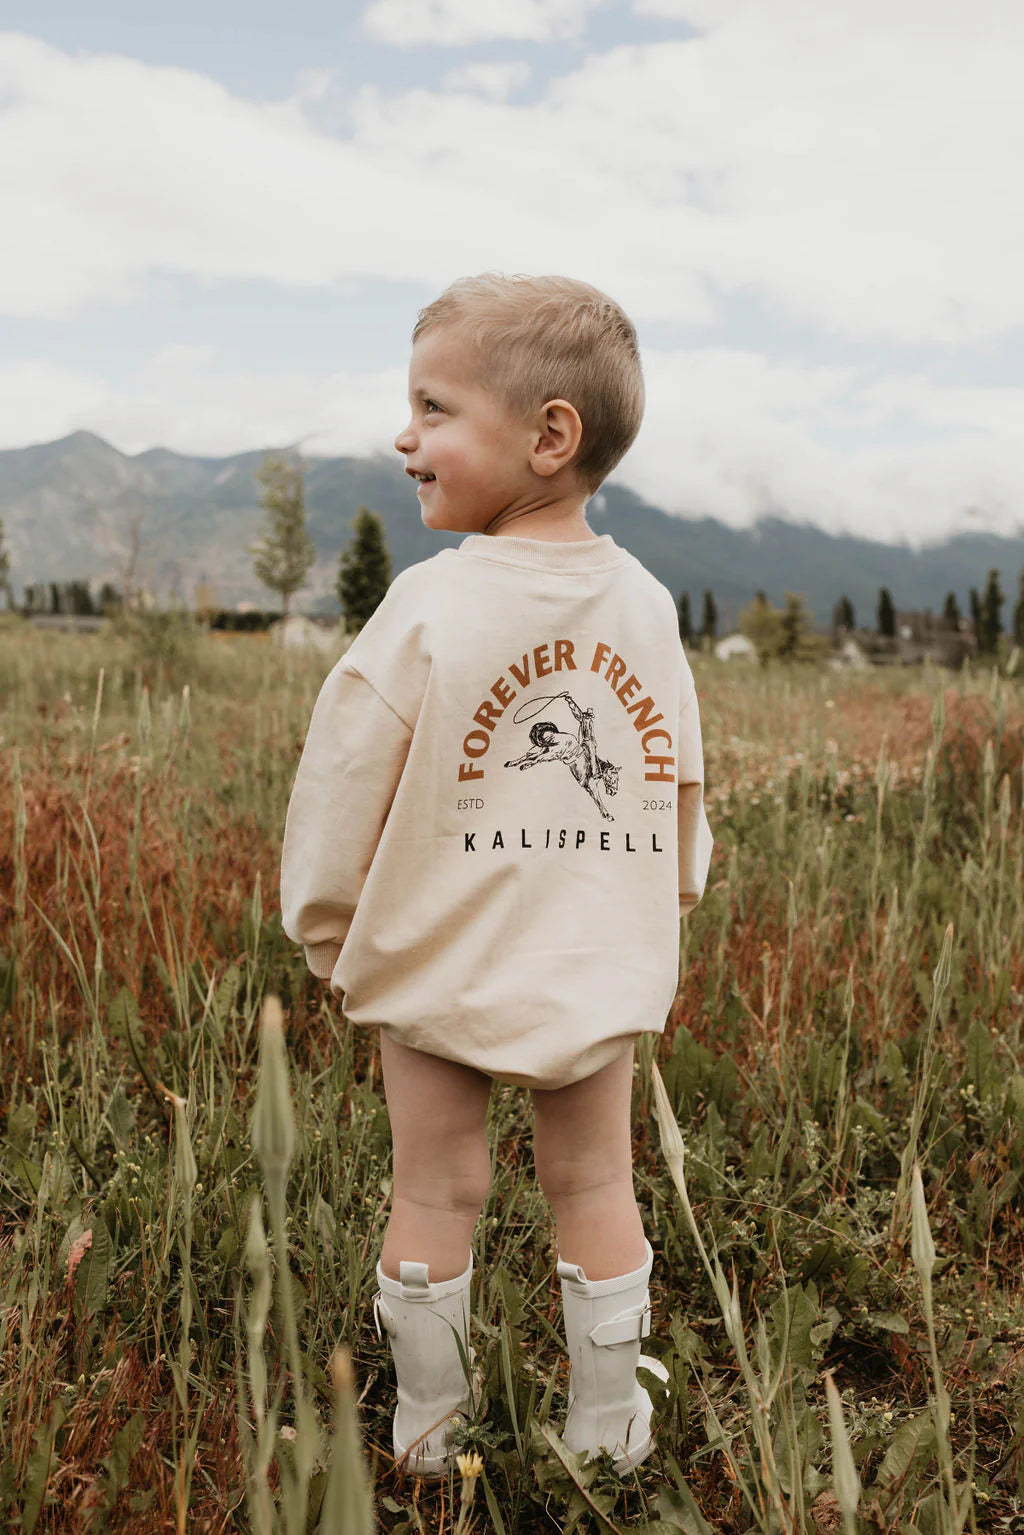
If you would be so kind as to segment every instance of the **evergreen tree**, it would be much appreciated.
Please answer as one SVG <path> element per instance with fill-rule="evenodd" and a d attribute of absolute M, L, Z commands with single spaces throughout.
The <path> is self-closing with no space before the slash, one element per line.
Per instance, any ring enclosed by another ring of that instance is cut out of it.
<path fill-rule="evenodd" d="M 61 596 L 57 582 L 50 582 L 50 612 L 53 614 L 58 614 L 62 611 L 61 604 Z"/>
<path fill-rule="evenodd" d="M 89 585 L 86 581 L 76 579 L 69 583 L 68 593 L 70 610 L 73 614 L 81 616 L 92 616 L 95 611 Z"/>
<path fill-rule="evenodd" d="M 680 638 L 685 647 L 693 644 L 693 627 L 692 623 L 690 599 L 689 593 L 684 591 L 680 596 L 678 605 Z"/>
<path fill-rule="evenodd" d="M 998 640 L 1003 628 L 1000 611 L 1004 603 L 1005 598 L 1000 586 L 998 570 L 990 569 L 981 602 L 981 632 L 979 636 L 979 650 L 995 655 L 998 647 Z"/>
<path fill-rule="evenodd" d="M 855 626 L 855 616 L 852 604 L 846 595 L 842 595 L 834 607 L 832 618 L 833 628 L 838 638 L 840 631 L 851 632 Z"/>
<path fill-rule="evenodd" d="M 718 615 L 717 605 L 711 591 L 705 588 L 703 596 L 701 631 L 701 638 L 709 644 L 715 639 L 717 633 Z"/>
<path fill-rule="evenodd" d="M 353 540 L 340 556 L 336 590 L 344 614 L 346 630 L 359 632 L 386 595 L 392 576 L 392 560 L 387 546 L 384 524 L 379 515 L 363 506 L 351 524 L 354 534 Z"/>
<path fill-rule="evenodd" d="M 971 587 L 969 593 L 970 616 L 973 633 L 980 649 L 982 648 L 983 631 L 983 622 L 981 601 L 976 587 Z"/>
<path fill-rule="evenodd" d="M 802 595 L 789 592 L 785 593 L 785 607 L 782 613 L 780 626 L 781 634 L 780 658 L 786 660 L 803 659 L 807 652 L 806 641 L 811 632 L 813 620 L 813 615 L 806 606 Z"/>
<path fill-rule="evenodd" d="M 5 531 L 2 517 L 0 517 L 0 589 L 5 593 L 8 610 L 14 607 L 14 594 L 10 576 L 10 555 L 6 545 Z"/>
<path fill-rule="evenodd" d="M 1016 645 L 1024 649 L 1024 568 L 1022 568 L 1019 577 L 1019 588 L 1018 599 L 1013 612 L 1013 638 Z"/>
<path fill-rule="evenodd" d="M 265 453 L 260 469 L 256 471 L 256 478 L 263 487 L 261 502 L 268 516 L 263 537 L 259 543 L 248 546 L 248 552 L 254 556 L 254 570 L 259 580 L 282 597 L 284 617 L 287 619 L 291 596 L 305 584 L 308 571 L 316 560 L 316 549 L 306 529 L 303 472 L 300 456 L 291 464 L 282 456 Z"/>
<path fill-rule="evenodd" d="M 961 614 L 955 593 L 951 590 L 946 596 L 941 621 L 942 627 L 955 632 L 959 631 L 961 620 Z"/>
<path fill-rule="evenodd" d="M 890 638 L 895 637 L 896 627 L 896 619 L 894 602 L 888 588 L 882 587 L 879 591 L 877 610 L 877 630 L 880 635 Z"/>

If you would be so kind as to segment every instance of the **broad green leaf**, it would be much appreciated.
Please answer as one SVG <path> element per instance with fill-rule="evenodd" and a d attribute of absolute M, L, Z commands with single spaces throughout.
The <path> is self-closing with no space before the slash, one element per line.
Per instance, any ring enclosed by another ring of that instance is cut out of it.
<path fill-rule="evenodd" d="M 904 1478 L 916 1458 L 922 1458 L 935 1449 L 935 1432 L 930 1410 L 926 1409 L 914 1418 L 903 1424 L 897 1431 L 885 1455 L 876 1479 L 880 1486 Z"/>

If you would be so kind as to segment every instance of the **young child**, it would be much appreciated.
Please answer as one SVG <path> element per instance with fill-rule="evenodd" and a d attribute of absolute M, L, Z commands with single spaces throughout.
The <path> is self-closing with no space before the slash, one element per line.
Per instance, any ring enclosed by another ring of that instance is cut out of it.
<path fill-rule="evenodd" d="M 638 1364 L 668 1377 L 640 1347 L 650 1328 L 649 1281 L 653 1260 L 632 1188 L 631 1101 L 634 1039 L 663 1031 L 679 982 L 679 920 L 703 895 L 713 842 L 703 807 L 703 760 L 698 705 L 672 595 L 631 553 L 589 527 L 583 507 L 634 441 L 643 417 L 644 389 L 635 328 L 614 300 L 580 280 L 490 274 L 458 280 L 417 316 L 409 375 L 410 420 L 394 441 L 416 485 L 424 526 L 466 534 L 460 543 L 402 571 L 321 687 L 287 809 L 281 875 L 283 925 L 354 1024 L 379 1029 L 382 1072 L 393 1137 L 393 1205 L 377 1269 L 376 1319 L 388 1331 L 397 1380 L 393 1449 L 418 1475 L 443 1475 L 452 1455 L 452 1415 L 469 1411 L 472 1393 L 455 1335 L 468 1342 L 471 1239 L 491 1178 L 485 1119 L 492 1079 L 526 1087 L 532 1093 L 536 1174 L 554 1215 L 570 1373 L 566 1445 L 593 1456 L 606 1449 L 623 1477 L 651 1452 L 651 1400 L 636 1378 Z"/>

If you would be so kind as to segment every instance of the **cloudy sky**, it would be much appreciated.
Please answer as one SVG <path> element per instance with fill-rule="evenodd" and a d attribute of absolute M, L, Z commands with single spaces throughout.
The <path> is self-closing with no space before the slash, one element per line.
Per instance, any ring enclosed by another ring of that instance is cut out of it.
<path fill-rule="evenodd" d="M 1024 526 L 1024 7 L 1019 0 L 545 0 L 220 0 L 178 0 L 157 20 L 135 0 L 4 0 L 0 39 L 0 447 L 26 446 L 87 427 L 129 454 L 157 445 L 208 456 L 300 442 L 306 454 L 389 454 L 407 415 L 408 338 L 418 310 L 461 273 L 568 272 L 610 292 L 635 319 L 642 346 L 649 408 L 639 439 L 612 477 L 675 515 L 713 515 L 742 526 L 764 513 L 915 545 L 973 527 L 1009 533 Z"/>

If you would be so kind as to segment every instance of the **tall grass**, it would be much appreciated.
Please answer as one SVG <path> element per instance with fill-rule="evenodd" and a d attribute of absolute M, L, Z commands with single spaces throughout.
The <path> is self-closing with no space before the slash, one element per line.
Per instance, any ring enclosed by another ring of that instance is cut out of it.
<path fill-rule="evenodd" d="M 482 1410 L 460 1435 L 461 1462 L 441 1486 L 400 1479 L 390 1459 L 393 1370 L 369 1310 L 390 1191 L 390 1138 L 374 1038 L 352 1029 L 281 930 L 276 894 L 283 810 L 325 661 L 274 650 L 263 636 L 201 636 L 164 666 L 126 633 L 73 639 L 9 624 L 0 629 L 0 1009 L 0 1512 L 12 1530 L 354 1531 L 592 1531 L 1004 1530 L 1024 1520 L 1024 1320 L 1021 1180 L 1024 1175 L 1024 696 L 1016 676 L 737 670 L 695 658 L 707 750 L 709 814 L 717 841 L 707 895 L 681 929 L 682 982 L 664 1036 L 640 1042 L 635 1085 L 635 1186 L 655 1253 L 653 1349 L 669 1369 L 668 1386 L 650 1377 L 660 1427 L 656 1452 L 624 1487 L 604 1460 L 585 1464 L 562 1444 L 566 1380 L 551 1217 L 533 1179 L 528 1095 L 499 1084 L 490 1099 L 493 1185 L 475 1237 L 474 1339 L 485 1376 Z"/>

